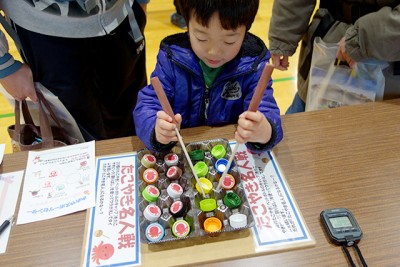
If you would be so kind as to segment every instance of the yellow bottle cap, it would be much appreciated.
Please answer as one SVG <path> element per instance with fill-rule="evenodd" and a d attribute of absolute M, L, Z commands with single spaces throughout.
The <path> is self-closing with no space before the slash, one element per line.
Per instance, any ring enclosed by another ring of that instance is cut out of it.
<path fill-rule="evenodd" d="M 200 179 L 199 177 L 199 182 L 200 182 L 202 187 L 205 194 L 207 194 L 212 190 L 213 186 L 211 181 L 206 178 L 202 177 Z M 198 184 L 196 182 L 196 189 L 199 193 L 203 193 L 202 192 Z"/>

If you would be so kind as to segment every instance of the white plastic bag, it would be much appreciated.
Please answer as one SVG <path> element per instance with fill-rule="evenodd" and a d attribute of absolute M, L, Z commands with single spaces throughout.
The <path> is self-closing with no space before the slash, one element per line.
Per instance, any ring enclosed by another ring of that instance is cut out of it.
<path fill-rule="evenodd" d="M 329 44 L 322 41 L 320 37 L 314 39 L 314 46 L 311 65 L 309 83 L 306 104 L 306 111 L 318 110 L 343 106 L 358 104 L 382 99 L 385 83 L 385 79 L 382 70 L 386 63 L 372 62 L 358 62 L 355 68 L 353 69 L 346 65 L 336 64 L 336 54 L 338 50 L 338 44 Z"/>

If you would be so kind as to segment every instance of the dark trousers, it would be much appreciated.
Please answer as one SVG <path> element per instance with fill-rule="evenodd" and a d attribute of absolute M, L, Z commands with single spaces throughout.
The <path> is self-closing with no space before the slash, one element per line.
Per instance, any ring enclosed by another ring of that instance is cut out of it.
<path fill-rule="evenodd" d="M 135 43 L 129 34 L 130 28 L 127 18 L 111 34 L 99 37 L 87 38 L 63 38 L 44 35 L 32 32 L 16 26 L 17 32 L 20 38 L 26 61 L 32 69 L 34 81 L 40 82 L 59 98 L 75 119 L 86 141 L 113 138 L 134 135 L 135 133 L 132 113 L 136 103 L 138 91 L 147 84 L 147 78 L 145 60 L 145 42 Z M 146 21 L 144 12 L 135 1 L 134 10 L 136 19 L 143 34 Z"/>

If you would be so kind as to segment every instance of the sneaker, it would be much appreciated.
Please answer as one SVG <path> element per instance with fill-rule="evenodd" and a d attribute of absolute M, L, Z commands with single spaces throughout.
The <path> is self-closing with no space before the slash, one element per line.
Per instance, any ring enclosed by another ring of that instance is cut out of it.
<path fill-rule="evenodd" d="M 185 29 L 187 26 L 185 21 L 183 17 L 177 13 L 176 12 L 171 15 L 171 23 L 177 26 L 182 29 Z"/>

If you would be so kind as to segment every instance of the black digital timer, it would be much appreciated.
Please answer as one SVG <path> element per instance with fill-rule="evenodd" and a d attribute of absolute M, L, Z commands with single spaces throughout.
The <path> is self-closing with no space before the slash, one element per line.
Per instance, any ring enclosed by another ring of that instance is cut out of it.
<path fill-rule="evenodd" d="M 353 215 L 348 209 L 342 208 L 337 208 L 333 209 L 327 209 L 321 212 L 320 216 L 329 236 L 334 243 L 339 244 L 345 244 L 350 247 L 361 239 L 362 233 L 361 229 L 358 224 Z"/>

